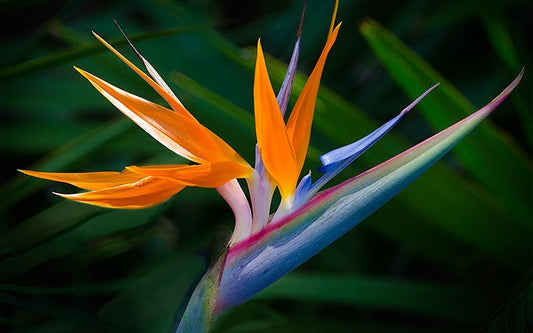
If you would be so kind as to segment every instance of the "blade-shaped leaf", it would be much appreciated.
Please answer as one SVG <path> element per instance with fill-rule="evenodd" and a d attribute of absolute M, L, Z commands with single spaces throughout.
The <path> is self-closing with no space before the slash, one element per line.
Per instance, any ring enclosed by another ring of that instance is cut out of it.
<path fill-rule="evenodd" d="M 64 319 L 74 323 L 80 324 L 86 327 L 89 327 L 95 331 L 117 331 L 117 327 L 115 325 L 107 324 L 99 320 L 92 314 L 81 310 L 71 305 L 67 306 L 54 302 L 40 299 L 36 297 L 28 297 L 14 296 L 4 293 L 0 293 L 0 304 L 14 306 L 29 312 L 29 313 L 36 314 L 48 317 Z"/>
<path fill-rule="evenodd" d="M 121 210 L 99 215 L 87 221 L 82 220 L 83 223 L 78 227 L 61 234 L 47 242 L 23 252 L 14 254 L 0 261 L 0 279 L 6 279 L 28 271 L 35 267 L 51 260 L 65 256 L 87 246 L 91 240 L 125 230 L 146 224 L 152 221 L 153 216 L 158 215 L 158 207 L 135 211 Z M 71 221 L 77 221 L 81 217 L 76 217 Z"/>
<path fill-rule="evenodd" d="M 100 309 L 97 315 L 101 320 L 112 323 L 130 332 L 145 333 L 168 333 L 172 327 L 175 315 L 181 302 L 204 267 L 203 261 L 198 258 L 187 258 L 177 257 L 161 265 L 133 283 L 130 287 L 125 290 Z"/>
<path fill-rule="evenodd" d="M 90 44 L 74 47 L 70 49 L 20 63 L 4 69 L 0 71 L 0 81 L 7 80 L 22 75 L 47 68 L 95 53 L 104 51 L 106 49 L 101 45 L 95 42 Z M 131 36 L 130 40 L 137 41 L 173 35 L 182 33 L 197 29 L 197 27 L 187 26 L 188 27 L 183 27 L 148 33 L 144 33 Z M 121 37 L 111 39 L 109 42 L 116 45 L 127 44 Z"/>
<path fill-rule="evenodd" d="M 306 302 L 312 301 L 317 302 L 349 304 L 378 309 L 389 309 L 395 311 L 418 314 L 430 317 L 445 319 L 453 321 L 479 323 L 483 321 L 488 312 L 487 306 L 476 292 L 469 288 L 444 284 L 371 276 L 322 274 L 304 274 L 294 272 L 284 277 L 257 295 L 255 299 L 276 300 L 292 300 Z"/>
<path fill-rule="evenodd" d="M 101 210 L 98 208 L 67 201 L 63 201 L 49 208 L 29 219 L 2 233 L 0 237 L 0 256 L 12 252 L 24 251 L 29 247 L 34 246 L 57 234 L 83 222 L 91 218 Z"/>
<path fill-rule="evenodd" d="M 126 119 L 119 120 L 107 123 L 87 133 L 81 135 L 77 138 L 68 142 L 54 151 L 38 162 L 28 167 L 35 170 L 47 170 L 60 171 L 84 156 L 88 156 L 104 144 L 124 133 L 134 126 Z M 36 182 L 23 174 L 14 178 L 2 187 L 0 192 L 4 198 L 0 204 L 0 211 L 2 211 L 32 194 L 44 185 L 44 182 Z"/>
<path fill-rule="evenodd" d="M 503 16 L 504 10 L 491 8 L 492 10 L 485 8 L 483 15 L 484 26 L 488 37 L 494 49 L 498 54 L 500 58 L 507 66 L 511 71 L 515 71 L 524 66 L 524 62 L 520 60 L 513 39 L 518 36 L 512 36 L 507 28 L 508 24 Z M 523 95 L 519 93 L 513 96 L 514 104 L 520 118 L 520 124 L 531 148 L 533 146 L 533 115 L 528 107 Z M 533 87 L 529 84 L 529 92 Z M 526 92 L 528 89 L 521 89 Z"/>
<path fill-rule="evenodd" d="M 529 332 L 533 331 L 533 314 L 531 310 L 533 307 L 533 269 L 520 284 L 516 290 L 511 295 L 504 304 L 499 307 L 496 312 L 482 330 L 482 332 L 487 333 L 524 332 Z"/>

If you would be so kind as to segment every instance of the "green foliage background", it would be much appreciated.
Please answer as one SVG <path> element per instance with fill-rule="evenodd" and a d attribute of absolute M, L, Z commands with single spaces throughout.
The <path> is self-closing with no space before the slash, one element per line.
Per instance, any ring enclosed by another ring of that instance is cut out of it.
<path fill-rule="evenodd" d="M 271 57 L 268 64 L 274 86 L 279 87 L 295 38 L 303 1 L 226 1 L 192 0 L 94 1 L 0 1 L 3 30 L 0 81 L 0 148 L 1 170 L 0 235 L 0 326 L 4 332 L 168 332 L 176 322 L 196 281 L 230 236 L 233 214 L 214 190 L 188 188 L 164 204 L 140 211 L 108 210 L 65 201 L 50 192 L 72 192 L 70 187 L 18 175 L 17 168 L 45 171 L 84 171 L 121 170 L 125 165 L 184 162 L 132 124 L 71 68 L 74 64 L 124 89 L 158 102 L 162 101 L 138 77 L 93 39 L 91 29 L 100 34 L 135 61 L 111 20 L 116 18 L 141 52 L 154 65 L 197 118 L 237 149 L 247 160 L 252 161 L 255 138 L 252 113 L 253 47 L 260 36 L 265 50 Z M 451 331 L 524 332 L 532 329 L 533 222 L 533 186 L 531 154 L 533 145 L 533 82 L 531 78 L 533 34 L 530 18 L 533 8 L 529 1 L 391 1 L 341 0 L 338 17 L 343 23 L 340 35 L 327 62 L 316 113 L 307 169 L 317 167 L 319 154 L 360 138 L 400 111 L 415 97 L 436 82 L 442 82 L 400 125 L 338 177 L 339 182 L 383 161 L 452 124 L 492 99 L 525 67 L 524 81 L 502 106 L 449 155 L 361 225 L 246 304 L 231 311 L 217 321 L 215 332 L 447 332 Z M 299 71 L 294 88 L 296 97 L 325 42 L 333 1 L 307 1 Z"/>

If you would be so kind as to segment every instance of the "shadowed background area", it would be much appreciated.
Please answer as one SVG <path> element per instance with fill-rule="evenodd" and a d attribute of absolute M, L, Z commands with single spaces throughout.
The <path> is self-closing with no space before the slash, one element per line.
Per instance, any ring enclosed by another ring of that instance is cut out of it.
<path fill-rule="evenodd" d="M 92 37 L 92 29 L 141 66 L 113 23 L 115 18 L 145 58 L 149 60 L 194 115 L 252 163 L 255 143 L 252 91 L 256 41 L 261 38 L 274 88 L 279 89 L 296 37 L 303 1 L 225 1 L 195 0 L 84 1 L 10 0 L 0 3 L 2 31 L 0 66 L 0 329 L 10 332 L 167 332 L 175 325 L 196 282 L 230 237 L 233 213 L 213 189 L 188 188 L 163 204 L 145 210 L 111 210 L 65 201 L 50 192 L 75 193 L 74 187 L 35 179 L 16 173 L 16 169 L 65 172 L 119 170 L 128 165 L 187 163 L 130 122 L 72 68 L 73 64 L 125 90 L 164 105 L 154 91 Z M 338 16 L 343 26 L 325 67 L 305 171 L 318 167 L 320 154 L 364 136 L 395 115 L 435 82 L 442 82 L 402 122 L 333 181 L 337 183 L 387 159 L 456 122 L 491 100 L 525 67 L 523 82 L 495 113 L 441 161 L 380 210 L 328 248 L 242 306 L 233 309 L 216 322 L 215 332 L 473 332 L 524 332 L 532 329 L 533 205 L 532 149 L 533 145 L 532 12 L 531 1 L 391 1 L 341 0 Z M 295 101 L 324 44 L 334 1 L 307 1 L 299 65 L 291 102 Z"/>

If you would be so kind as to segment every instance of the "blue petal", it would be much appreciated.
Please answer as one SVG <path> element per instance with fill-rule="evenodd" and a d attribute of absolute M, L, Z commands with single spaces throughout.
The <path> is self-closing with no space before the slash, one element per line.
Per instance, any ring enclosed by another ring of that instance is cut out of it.
<path fill-rule="evenodd" d="M 402 111 L 402 112 L 368 135 L 358 141 L 331 151 L 319 157 L 323 165 L 323 166 L 317 168 L 319 172 L 326 173 L 330 172 L 333 170 L 345 160 L 354 160 L 386 134 L 392 127 L 396 125 L 406 112 Z"/>
<path fill-rule="evenodd" d="M 285 77 L 279 92 L 277 96 L 277 101 L 283 117 L 286 111 L 295 74 L 299 56 L 300 46 L 300 38 L 302 31 L 303 22 L 305 13 L 305 2 L 302 11 L 297 36 L 297 40 L 294 47 Z"/>
<path fill-rule="evenodd" d="M 296 189 L 295 194 L 294 202 L 296 203 L 303 202 L 306 198 L 301 196 L 303 196 L 310 191 L 312 183 L 311 175 L 311 171 L 309 171 L 307 175 L 302 178 Z"/>
<path fill-rule="evenodd" d="M 321 156 L 320 159 L 323 165 L 318 171 L 330 172 L 332 169 L 331 165 L 337 164 L 344 160 L 359 156 L 376 142 L 384 135 L 395 125 L 396 125 L 403 116 L 408 112 L 423 98 L 439 84 L 437 83 L 426 91 L 408 106 L 398 115 L 390 120 L 373 132 L 365 137 L 351 144 L 333 150 Z"/>
<path fill-rule="evenodd" d="M 377 129 L 373 132 L 358 141 L 331 151 L 321 156 L 320 159 L 323 165 L 316 169 L 325 174 L 320 178 L 312 185 L 304 188 L 301 188 L 307 192 L 297 192 L 296 197 L 300 201 L 294 200 L 297 206 L 301 205 L 322 188 L 327 182 L 333 178 L 380 139 L 393 127 L 397 124 L 404 115 L 408 112 L 423 98 L 439 84 L 437 83 L 426 91 L 396 116 Z"/>
<path fill-rule="evenodd" d="M 299 55 L 300 45 L 300 37 L 298 37 L 294 47 L 285 77 L 279 92 L 277 96 L 277 101 L 281 111 L 283 117 L 284 113 L 285 114 L 290 96 L 290 94 L 295 74 Z"/>

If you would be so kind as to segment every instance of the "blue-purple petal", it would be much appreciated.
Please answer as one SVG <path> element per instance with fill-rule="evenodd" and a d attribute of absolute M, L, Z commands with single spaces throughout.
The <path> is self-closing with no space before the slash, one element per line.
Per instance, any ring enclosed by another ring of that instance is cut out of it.
<path fill-rule="evenodd" d="M 296 197 L 299 200 L 295 201 L 297 206 L 301 205 L 317 192 L 330 180 L 338 174 L 373 145 L 380 139 L 401 120 L 404 115 L 408 112 L 423 98 L 439 84 L 435 84 L 404 109 L 396 116 L 365 137 L 355 142 L 331 151 L 321 156 L 320 159 L 323 165 L 316 169 L 325 174 L 310 186 L 301 189 L 307 192 L 297 192 Z"/>
<path fill-rule="evenodd" d="M 297 66 L 299 56 L 300 44 L 300 37 L 298 37 L 294 47 L 288 67 L 285 77 L 279 92 L 278 91 L 277 100 L 282 116 L 285 114 L 290 96 L 290 94 Z"/>
<path fill-rule="evenodd" d="M 295 193 L 294 202 L 296 203 L 303 202 L 304 199 L 305 201 L 305 194 L 310 192 L 311 186 L 312 186 L 311 171 L 309 171 L 307 175 L 302 178 L 296 189 Z"/>

